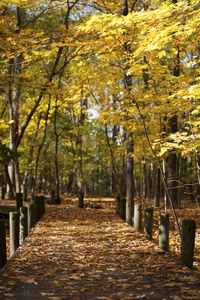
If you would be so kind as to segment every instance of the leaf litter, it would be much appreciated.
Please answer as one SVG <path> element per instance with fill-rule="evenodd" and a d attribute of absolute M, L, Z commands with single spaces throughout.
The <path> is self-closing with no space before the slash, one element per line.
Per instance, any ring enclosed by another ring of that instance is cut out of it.
<path fill-rule="evenodd" d="M 121 220 L 115 213 L 115 199 L 101 199 L 102 209 L 85 208 L 80 210 L 77 206 L 77 199 L 65 199 L 60 206 L 56 205 L 47 206 L 45 214 L 26 240 L 24 244 L 18 248 L 16 257 L 10 261 L 0 279 L 0 292 L 1 299 L 84 299 L 189 299 L 200 299 L 200 283 L 199 276 L 193 273 L 169 253 L 165 253 L 153 242 L 146 239 L 142 233 L 136 231 L 130 226 Z"/>

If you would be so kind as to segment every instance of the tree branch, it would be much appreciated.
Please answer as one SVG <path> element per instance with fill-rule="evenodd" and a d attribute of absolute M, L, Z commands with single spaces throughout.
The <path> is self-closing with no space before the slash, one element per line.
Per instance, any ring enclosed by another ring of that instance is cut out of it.
<path fill-rule="evenodd" d="M 44 94 L 47 90 L 49 85 L 49 83 L 51 83 L 53 78 L 55 74 L 56 68 L 59 62 L 63 49 L 63 47 L 60 47 L 57 53 L 57 56 L 55 61 L 50 75 L 48 79 L 41 90 L 40 94 L 35 104 L 27 118 L 24 124 L 21 129 L 21 132 L 19 133 L 16 145 L 16 147 L 18 147 L 20 143 L 24 133 L 31 119 L 40 103 L 41 100 Z"/>

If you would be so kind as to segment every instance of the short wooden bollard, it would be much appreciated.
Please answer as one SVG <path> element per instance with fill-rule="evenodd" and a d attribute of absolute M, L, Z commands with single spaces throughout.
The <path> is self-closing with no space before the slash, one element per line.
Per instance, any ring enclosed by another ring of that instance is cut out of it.
<path fill-rule="evenodd" d="M 45 196 L 43 196 L 42 201 L 42 216 L 45 212 Z"/>
<path fill-rule="evenodd" d="M 80 208 L 84 208 L 84 193 L 83 192 L 79 192 L 78 199 L 78 207 Z"/>
<path fill-rule="evenodd" d="M 126 199 L 124 198 L 123 197 L 120 201 L 120 215 L 121 217 L 125 222 L 126 218 Z"/>
<path fill-rule="evenodd" d="M 51 190 L 50 199 L 49 203 L 51 204 L 55 204 L 55 191 L 53 190 Z"/>
<path fill-rule="evenodd" d="M 23 202 L 27 202 L 27 188 L 24 188 L 23 193 Z"/>
<path fill-rule="evenodd" d="M 1 187 L 1 199 L 4 200 L 5 198 L 6 191 L 6 187 Z"/>
<path fill-rule="evenodd" d="M 134 207 L 134 227 L 137 231 L 141 231 L 142 229 L 142 204 L 135 204 Z"/>
<path fill-rule="evenodd" d="M 39 202 L 38 198 L 35 198 L 31 200 L 30 203 L 34 205 L 34 210 L 33 208 L 34 214 L 34 226 L 36 225 L 40 218 Z"/>
<path fill-rule="evenodd" d="M 21 193 L 16 193 L 16 203 L 17 211 L 20 212 L 20 207 L 24 206 L 23 205 L 22 196 L 24 195 Z"/>
<path fill-rule="evenodd" d="M 42 194 L 42 196 L 39 196 L 39 200 L 40 214 L 40 219 L 42 217 L 45 212 L 45 198 Z"/>
<path fill-rule="evenodd" d="M 39 213 L 38 218 L 39 218 L 38 220 L 41 218 L 45 211 L 45 197 L 43 196 L 35 196 L 34 198 L 34 202 L 35 200 L 37 205 L 38 205 L 38 215 Z"/>
<path fill-rule="evenodd" d="M 10 232 L 10 254 L 11 258 L 12 256 L 15 252 L 19 246 L 19 213 L 17 212 L 10 212 L 9 214 Z"/>
<path fill-rule="evenodd" d="M 183 220 L 182 225 L 181 245 L 181 254 L 180 258 L 181 260 L 187 267 L 192 268 L 193 268 L 194 247 L 195 243 L 195 238 L 196 222 L 193 220 Z"/>
<path fill-rule="evenodd" d="M 169 213 L 160 213 L 159 216 L 159 247 L 164 250 L 167 251 L 169 251 Z"/>
<path fill-rule="evenodd" d="M 21 207 L 20 210 L 20 245 L 22 244 L 25 239 L 28 235 L 28 225 L 27 218 L 28 208 L 26 207 Z"/>
<path fill-rule="evenodd" d="M 34 205 L 33 203 L 29 203 L 28 205 L 27 203 L 27 225 L 28 235 L 30 234 L 31 230 L 35 225 L 34 210 Z"/>
<path fill-rule="evenodd" d="M 120 215 L 120 195 L 117 195 L 116 198 L 116 214 Z"/>
<path fill-rule="evenodd" d="M 145 237 L 149 239 L 150 240 L 152 240 L 153 223 L 153 207 L 149 207 L 145 208 L 144 225 L 144 231 Z"/>
<path fill-rule="evenodd" d="M 5 226 L 5 222 L 4 220 L 0 220 L 0 269 L 4 266 L 7 260 L 6 251 L 6 239 Z"/>

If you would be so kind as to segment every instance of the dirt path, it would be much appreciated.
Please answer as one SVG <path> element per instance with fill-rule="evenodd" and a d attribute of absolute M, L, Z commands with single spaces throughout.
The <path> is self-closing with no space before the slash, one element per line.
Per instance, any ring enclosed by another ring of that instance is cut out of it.
<path fill-rule="evenodd" d="M 15 257 L 10 260 L 0 278 L 0 299 L 48 299 L 52 300 L 69 299 L 75 300 L 82 299 L 178 299 L 200 299 L 200 277 L 195 275 L 170 255 L 163 252 L 156 246 L 144 238 L 143 234 L 137 232 L 121 220 L 114 212 L 114 203 L 102 202 L 103 209 L 85 208 L 87 209 L 77 209 L 77 202 L 70 201 L 59 206 L 48 206 L 45 214 L 22 246 L 18 250 Z"/>

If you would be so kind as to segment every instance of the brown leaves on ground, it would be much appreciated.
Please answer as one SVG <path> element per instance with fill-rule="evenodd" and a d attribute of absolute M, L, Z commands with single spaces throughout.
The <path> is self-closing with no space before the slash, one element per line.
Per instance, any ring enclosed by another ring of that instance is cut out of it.
<path fill-rule="evenodd" d="M 183 199 L 180 205 L 180 209 L 176 209 L 176 213 L 178 220 L 180 229 L 182 225 L 182 221 L 188 219 L 195 220 L 196 224 L 195 245 L 193 270 L 200 275 L 200 205 L 197 201 L 188 199 Z M 181 242 L 180 237 L 176 226 L 172 211 L 168 210 L 170 218 L 169 223 L 170 227 L 169 236 L 170 249 L 169 250 L 172 255 L 180 260 Z M 159 213 L 164 211 L 163 202 L 160 207 L 154 207 L 154 213 L 153 211 L 154 216 L 153 229 L 153 240 L 158 246 L 158 219 Z M 145 200 L 144 206 L 152 206 L 153 200 Z"/>
<path fill-rule="evenodd" d="M 176 300 L 183 299 L 200 299 L 199 289 L 200 285 L 199 277 L 193 274 L 177 260 L 157 247 L 155 243 L 147 240 L 142 233 L 136 231 L 120 219 L 115 213 L 115 201 L 111 199 L 101 199 L 102 209 L 89 208 L 79 209 L 76 200 L 64 200 L 61 206 L 48 206 L 45 214 L 31 234 L 19 249 L 17 255 L 10 263 L 0 279 L 0 295 L 1 299 L 87 299 L 172 299 Z"/>

